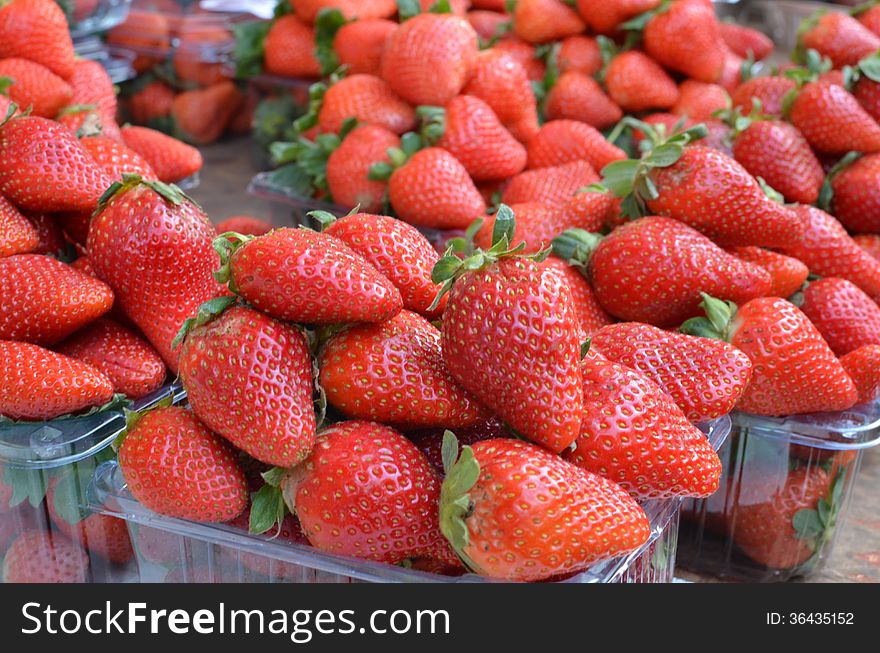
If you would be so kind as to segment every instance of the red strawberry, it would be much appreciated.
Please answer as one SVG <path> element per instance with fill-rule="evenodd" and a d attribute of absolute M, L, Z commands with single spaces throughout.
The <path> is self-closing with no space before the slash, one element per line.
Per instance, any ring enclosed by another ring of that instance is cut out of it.
<path fill-rule="evenodd" d="M 827 277 L 810 283 L 804 291 L 800 308 L 822 335 L 836 355 L 840 357 L 866 345 L 880 344 L 880 307 L 866 294 L 851 282 L 841 278 Z"/>
<path fill-rule="evenodd" d="M 431 272 L 440 256 L 427 239 L 412 226 L 399 220 L 385 216 L 361 213 L 343 217 L 324 227 L 324 232 L 342 241 L 375 267 L 397 287 L 401 294 L 404 308 L 434 318 L 441 314 L 446 304 L 446 297 L 442 298 L 436 308 L 429 310 L 439 290 L 439 286 L 431 280 Z M 323 214 L 324 222 L 330 221 L 331 216 Z"/>
<path fill-rule="evenodd" d="M 393 16 L 397 8 L 394 0 L 292 0 L 290 4 L 296 14 L 304 21 L 311 23 L 315 21 L 321 11 L 327 8 L 338 8 L 346 19 L 358 18 L 363 19 L 380 17 L 385 18 Z"/>
<path fill-rule="evenodd" d="M 768 57 L 774 51 L 774 43 L 770 38 L 758 30 L 731 22 L 720 22 L 719 27 L 721 36 L 728 48 L 741 58 L 746 59 L 750 56 L 755 60 L 759 61 Z"/>
<path fill-rule="evenodd" d="M 0 8 L 0 58 L 20 57 L 29 59 L 48 68 L 61 77 L 67 79 L 74 73 L 75 63 L 75 53 L 66 17 L 58 4 L 52 0 L 12 0 Z"/>
<path fill-rule="evenodd" d="M 21 209 L 36 212 L 69 211 L 91 211 L 96 208 L 98 200 L 111 182 L 91 156 L 80 144 L 74 135 L 61 125 L 45 118 L 23 116 L 13 118 L 0 127 L 0 192 Z"/>
<path fill-rule="evenodd" d="M 315 55 L 316 46 L 314 29 L 300 20 L 297 16 L 288 14 L 277 18 L 272 24 L 263 43 L 265 69 L 269 74 L 292 78 L 315 77 L 320 76 L 320 65 Z"/>
<path fill-rule="evenodd" d="M 679 101 L 679 91 L 677 85 L 661 66 L 645 54 L 634 49 L 617 55 L 610 62 L 605 73 L 605 85 L 611 99 L 627 113 L 635 113 L 652 109 L 668 109 Z"/>
<path fill-rule="evenodd" d="M 421 316 L 403 310 L 390 320 L 380 324 L 356 326 L 332 336 L 323 347 L 319 359 L 320 375 L 319 380 L 330 404 L 352 419 L 363 419 L 396 425 L 401 428 L 458 427 L 469 426 L 488 417 L 486 411 L 465 391 L 461 389 L 443 364 L 440 331 Z"/>
<path fill-rule="evenodd" d="M 859 22 L 876 35 L 880 36 L 880 7 L 876 6 L 867 6 L 867 4 L 874 4 L 872 3 L 866 3 L 863 7 L 863 11 L 853 13 L 858 18 Z"/>
<path fill-rule="evenodd" d="M 605 139 L 601 132 L 584 123 L 570 120 L 554 120 L 544 124 L 539 131 L 528 143 L 528 165 L 530 169 L 556 166 L 584 159 L 596 170 L 600 170 L 610 163 L 626 158 L 625 152 Z"/>
<path fill-rule="evenodd" d="M 828 82 L 817 81 L 806 84 L 799 92 L 792 102 L 789 111 L 789 118 L 792 124 L 798 128 L 813 148 L 827 154 L 844 154 L 850 151 L 871 152 L 880 152 L 880 127 L 844 87 Z"/>
<path fill-rule="evenodd" d="M 857 243 L 864 251 L 868 253 L 874 258 L 880 261 L 880 235 L 870 234 L 864 234 L 853 236 L 853 241 Z"/>
<path fill-rule="evenodd" d="M 132 122 L 142 125 L 149 125 L 155 121 L 170 116 L 175 94 L 174 89 L 164 82 L 159 80 L 149 82 L 133 94 L 127 97 L 126 108 Z"/>
<path fill-rule="evenodd" d="M 709 338 L 697 338 L 639 323 L 610 324 L 592 335 L 591 347 L 612 361 L 639 372 L 655 383 L 675 401 L 691 422 L 700 422 L 715 419 L 731 412 L 751 379 L 752 365 L 747 356 L 729 344 Z"/>
<path fill-rule="evenodd" d="M 333 50 L 336 56 L 336 63 L 340 66 L 346 66 L 350 75 L 365 74 L 377 76 L 381 75 L 381 61 L 385 46 L 391 34 L 397 29 L 398 25 L 394 21 L 380 18 L 363 19 L 347 23 L 338 29 L 332 41 Z"/>
<path fill-rule="evenodd" d="M 876 121 L 880 120 L 880 83 L 866 75 L 858 77 L 851 89 L 853 95 L 865 111 Z"/>
<path fill-rule="evenodd" d="M 130 426 L 118 451 L 119 463 L 131 495 L 147 508 L 162 515 L 202 522 L 223 522 L 231 520 L 243 512 L 248 502 L 247 483 L 233 450 L 224 440 L 212 433 L 188 410 L 178 407 L 163 407 L 152 410 L 141 416 Z"/>
<path fill-rule="evenodd" d="M 619 29 L 620 24 L 638 15 L 654 9 L 661 4 L 661 0 L 577 0 L 577 7 L 580 14 L 592 30 L 600 34 L 611 35 L 615 34 Z"/>
<path fill-rule="evenodd" d="M 547 68 L 546 64 L 535 46 L 517 38 L 503 39 L 487 52 L 491 52 L 495 51 L 512 56 L 526 70 L 529 81 L 542 81 L 545 77 Z"/>
<path fill-rule="evenodd" d="M 328 157 L 326 167 L 326 180 L 328 189 L 334 201 L 343 207 L 352 208 L 358 206 L 365 211 L 381 211 L 386 199 L 387 182 L 369 179 L 370 168 L 380 161 L 390 165 L 389 149 L 401 147 L 400 138 L 394 133 L 379 125 L 365 124 L 356 127 L 344 137 L 341 143 Z"/>
<path fill-rule="evenodd" d="M 855 385 L 858 393 L 858 403 L 866 403 L 876 400 L 880 393 L 880 345 L 873 344 L 861 347 L 841 357 L 840 361 Z"/>
<path fill-rule="evenodd" d="M 153 169 L 161 182 L 178 182 L 197 173 L 202 168 L 203 162 L 201 153 L 193 147 L 155 130 L 144 127 L 129 126 L 122 128 L 122 137 L 125 145 L 143 157 Z"/>
<path fill-rule="evenodd" d="M 856 402 L 857 394 L 854 385 L 820 333 L 797 307 L 784 299 L 768 297 L 754 299 L 737 308 L 704 294 L 704 307 L 709 318 L 695 318 L 682 326 L 682 332 L 724 339 L 744 352 L 753 363 L 752 378 L 737 407 L 744 412 L 760 415 L 783 416 L 812 412 L 845 410 Z"/>
<path fill-rule="evenodd" d="M 105 284 L 74 269 L 68 265 L 50 257 L 32 254 L 21 254 L 0 259 L 0 304 L 4 308 L 0 322 L 0 339 L 15 340 L 44 345 L 56 343 L 80 328 L 90 323 L 108 311 L 113 303 L 114 296 L 112 290 Z"/>
<path fill-rule="evenodd" d="M 440 498 L 440 522 L 443 533 L 469 568 L 479 574 L 510 581 L 535 581 L 582 570 L 595 563 L 635 550 L 649 538 L 650 526 L 642 508 L 616 484 L 571 464 L 534 445 L 513 439 L 491 439 L 464 448 L 457 460 L 444 461 L 447 467 Z"/>
<path fill-rule="evenodd" d="M 802 48 L 815 50 L 824 57 L 828 57 L 835 68 L 855 65 L 862 59 L 880 49 L 880 38 L 851 16 L 841 12 L 816 13 L 801 25 L 800 44 Z"/>
<path fill-rule="evenodd" d="M 570 290 L 575 314 L 579 324 L 582 340 L 591 336 L 603 327 L 614 322 L 613 318 L 602 308 L 590 283 L 578 269 L 567 262 L 555 256 L 550 256 L 542 263 L 543 267 L 555 270 L 566 282 Z"/>
<path fill-rule="evenodd" d="M 243 105 L 245 99 L 234 82 L 225 79 L 208 87 L 189 90 L 177 94 L 172 104 L 171 115 L 177 133 L 186 141 L 198 144 L 206 144 L 213 143 L 223 134 Z"/>
<path fill-rule="evenodd" d="M 64 233 L 54 217 L 62 214 L 38 214 L 27 217 L 37 231 L 39 242 L 36 248 L 32 252 L 33 254 L 48 255 L 54 257 L 62 257 L 67 246 Z"/>
<path fill-rule="evenodd" d="M 831 211 L 848 230 L 858 233 L 880 233 L 880 203 L 871 190 L 877 188 L 880 183 L 880 153 L 866 155 L 859 158 L 839 171 L 832 172 L 831 177 L 832 200 Z"/>
<path fill-rule="evenodd" d="M 128 329 L 110 320 L 101 318 L 55 347 L 57 352 L 92 366 L 106 375 L 112 382 L 114 391 L 135 399 L 142 397 L 158 389 L 164 381 L 166 376 L 165 365 L 158 353 L 142 338 Z"/>
<path fill-rule="evenodd" d="M 530 43 L 545 43 L 562 39 L 583 32 L 586 26 L 577 12 L 562 0 L 517 0 L 513 13 L 513 28 L 516 36 Z"/>
<path fill-rule="evenodd" d="M 787 298 L 799 290 L 807 279 L 809 272 L 808 267 L 798 259 L 765 249 L 757 247 L 739 247 L 728 249 L 728 252 L 740 259 L 762 267 L 770 274 L 771 284 L 768 292 L 768 296 Z"/>
<path fill-rule="evenodd" d="M 452 99 L 444 108 L 424 107 L 419 110 L 426 123 L 423 127 L 423 132 L 433 144 L 450 152 L 465 168 L 475 182 L 497 179 L 505 179 L 519 173 L 525 168 L 527 160 L 526 149 L 504 127 L 487 103 L 474 96 L 462 95 Z"/>
<path fill-rule="evenodd" d="M 151 8 L 131 8 L 125 22 L 110 30 L 107 35 L 107 42 L 113 49 L 137 53 L 131 65 L 137 73 L 143 73 L 164 62 L 171 49 L 170 21 L 175 17 L 155 11 Z"/>
<path fill-rule="evenodd" d="M 4 583 L 86 583 L 89 577 L 89 557 L 81 547 L 59 534 L 55 534 L 41 530 L 30 530 L 19 535 L 10 547 L 3 562 L 2 575 Z"/>
<path fill-rule="evenodd" d="M 114 289 L 118 304 L 127 317 L 136 325 L 160 354 L 172 372 L 177 373 L 177 355 L 171 343 L 184 321 L 193 315 L 202 303 L 217 296 L 223 290 L 211 275 L 218 263 L 218 256 L 211 246 L 216 233 L 204 212 L 177 188 L 156 182 L 147 182 L 134 175 L 115 185 L 90 223 L 87 246 L 89 259 L 98 275 Z"/>
<path fill-rule="evenodd" d="M 681 116 L 686 116 L 695 121 L 709 120 L 718 111 L 730 107 L 731 100 L 725 88 L 717 84 L 711 84 L 689 79 L 682 82 L 679 88 L 679 96 L 678 100 L 671 109 L 672 113 Z"/>
<path fill-rule="evenodd" d="M 455 432 L 459 447 L 457 453 L 461 452 L 461 447 L 474 444 L 480 441 L 513 436 L 498 417 L 492 417 L 469 426 L 456 428 Z M 435 428 L 406 432 L 407 436 L 425 456 L 439 474 L 444 475 L 442 446 L 446 428 Z"/>
<path fill-rule="evenodd" d="M 796 81 L 778 74 L 777 76 L 755 77 L 743 82 L 732 91 L 731 97 L 734 108 L 740 108 L 746 112 L 752 111 L 754 100 L 760 101 L 761 113 L 775 117 L 781 117 L 783 113 L 783 102 L 786 95 L 797 87 Z"/>
<path fill-rule="evenodd" d="M 122 141 L 120 128 L 115 121 L 102 118 L 98 111 L 91 108 L 91 105 L 71 105 L 63 109 L 55 119 L 79 137 L 85 136 L 100 135 L 108 138 L 116 142 Z"/>
<path fill-rule="evenodd" d="M 237 552 L 227 549 L 235 558 L 234 564 L 237 570 L 238 563 L 247 570 L 276 581 L 299 582 L 303 576 L 303 568 L 298 565 L 284 562 L 275 558 L 243 551 Z M 280 525 L 276 522 L 265 534 L 266 539 L 283 545 L 304 546 L 310 545 L 296 516 L 288 513 L 282 519 Z M 238 529 L 246 533 L 250 532 L 251 538 L 255 534 L 251 528 L 251 516 L 253 508 L 252 504 L 239 516 L 226 524 L 231 527 Z M 166 582 L 173 582 L 167 579 Z"/>
<path fill-rule="evenodd" d="M 100 116 L 104 125 L 115 124 L 117 112 L 117 103 L 116 90 L 112 81 L 104 66 L 100 62 L 84 59 L 77 59 L 74 65 L 73 73 L 69 80 L 72 91 L 70 105 L 93 105 Z"/>
<path fill-rule="evenodd" d="M 233 232 L 253 236 L 259 236 L 267 234 L 274 228 L 272 224 L 261 219 L 252 216 L 242 215 L 228 218 L 216 225 L 216 230 L 219 235 L 228 232 Z"/>
<path fill-rule="evenodd" d="M 0 195 L 0 258 L 17 254 L 29 253 L 39 246 L 39 236 L 32 223 L 19 212 L 10 202 Z"/>
<path fill-rule="evenodd" d="M 717 81 L 717 84 L 722 87 L 729 93 L 733 92 L 743 80 L 743 68 L 745 61 L 730 50 L 729 48 L 725 47 L 725 57 L 721 75 Z"/>
<path fill-rule="evenodd" d="M 722 37 L 718 21 L 711 6 L 704 3 L 687 0 L 674 0 L 666 11 L 662 11 L 648 22 L 642 34 L 646 53 L 663 66 L 703 82 L 715 82 L 720 78 L 724 64 L 726 47 Z"/>
<path fill-rule="evenodd" d="M 98 165 L 102 167 L 106 175 L 113 180 L 122 180 L 124 174 L 136 174 L 147 180 L 156 180 L 156 176 L 152 168 L 145 158 L 133 150 L 114 140 L 105 136 L 88 136 L 80 139 L 81 144 L 92 156 Z"/>
<path fill-rule="evenodd" d="M 537 170 L 527 170 L 512 178 L 503 193 L 503 201 L 508 204 L 515 204 L 533 202 L 556 205 L 567 203 L 577 191 L 597 181 L 598 176 L 592 166 L 586 161 L 575 161 L 562 165 L 542 168 Z"/>
<path fill-rule="evenodd" d="M 0 340 L 0 384 L 4 389 L 0 402 L 0 414 L 14 419 L 35 420 L 46 420 L 108 403 L 113 398 L 113 388 L 109 379 L 91 366 L 31 344 Z"/>
<path fill-rule="evenodd" d="M 443 106 L 459 93 L 469 78 L 478 50 L 476 33 L 466 19 L 458 16 L 424 13 L 405 21 L 389 38 L 382 61 L 382 76 L 396 94 L 414 105 Z"/>
<path fill-rule="evenodd" d="M 294 467 L 305 459 L 314 444 L 316 425 L 312 399 L 313 388 L 312 367 L 308 343 L 303 333 L 264 314 L 243 306 L 229 306 L 230 298 L 222 298 L 201 306 L 197 318 L 185 325 L 178 338 L 182 338 L 179 359 L 179 374 L 188 394 L 188 399 L 194 413 L 206 426 L 261 462 L 285 468 Z"/>
<path fill-rule="evenodd" d="M 382 322 L 402 310 L 401 294 L 384 275 L 340 240 L 332 236 L 305 229 L 281 228 L 257 238 L 246 237 L 239 243 L 231 244 L 222 261 L 223 267 L 217 277 L 229 283 L 231 288 L 254 307 L 278 319 L 309 324 L 328 324 L 354 322 Z"/>
<path fill-rule="evenodd" d="M 466 17 L 469 23 L 477 34 L 480 40 L 481 48 L 484 44 L 494 42 L 503 38 L 511 38 L 509 33 L 512 26 L 510 18 L 508 15 L 499 11 L 481 10 L 471 10 L 466 13 Z"/>
<path fill-rule="evenodd" d="M 439 529 L 438 506 L 440 494 L 440 478 L 423 454 L 400 433 L 383 425 L 362 421 L 339 422 L 322 431 L 311 456 L 304 463 L 288 473 L 281 484 L 286 504 L 296 513 L 311 544 L 321 550 L 394 564 L 415 556 L 432 556 L 436 551 L 448 550 Z"/>
<path fill-rule="evenodd" d="M 412 129 L 416 123 L 415 110 L 397 95 L 392 89 L 390 85 L 380 78 L 369 75 L 352 75 L 330 85 L 324 94 L 318 116 L 318 123 L 323 133 L 339 133 L 345 121 L 355 117 L 359 123 L 379 125 L 397 134 L 401 134 Z"/>
<path fill-rule="evenodd" d="M 13 82 L 5 89 L 11 100 L 23 108 L 31 107 L 33 115 L 53 119 L 63 107 L 71 102 L 72 90 L 69 84 L 46 67 L 26 59 L 12 58 L 9 59 L 0 59 L 0 78 L 7 78 Z"/>
<path fill-rule="evenodd" d="M 600 71 L 603 64 L 601 50 L 595 38 L 582 35 L 574 35 L 566 38 L 561 41 L 557 58 L 557 64 L 561 73 L 571 70 L 590 76 L 594 75 Z"/>
<path fill-rule="evenodd" d="M 700 292 L 714 292 L 726 299 L 744 301 L 765 295 L 770 285 L 769 273 L 759 267 L 740 260 L 728 254 L 704 236 L 680 222 L 664 217 L 647 217 L 622 225 L 605 238 L 568 232 L 553 242 L 557 255 L 583 265 L 588 263 L 590 276 L 599 301 L 608 312 L 623 320 L 643 322 L 665 327 L 675 325 L 696 314 L 701 300 Z"/>
<path fill-rule="evenodd" d="M 547 94 L 544 110 L 548 120 L 569 119 L 584 122 L 598 129 L 605 129 L 617 123 L 623 116 L 621 109 L 603 90 L 596 80 L 579 72 L 569 71 L 561 75 Z"/>

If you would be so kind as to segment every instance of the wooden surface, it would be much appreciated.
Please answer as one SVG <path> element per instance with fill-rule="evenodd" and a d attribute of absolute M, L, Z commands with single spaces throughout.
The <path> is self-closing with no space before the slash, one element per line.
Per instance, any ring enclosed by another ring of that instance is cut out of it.
<path fill-rule="evenodd" d="M 811 582 L 880 582 L 880 447 L 865 452 L 860 476 L 857 480 L 851 507 L 830 562 L 822 572 L 810 578 Z M 203 148 L 206 164 L 201 176 L 201 186 L 189 192 L 205 209 L 214 222 L 219 222 L 233 215 L 248 214 L 268 220 L 279 226 L 290 224 L 288 208 L 247 196 L 246 189 L 249 181 L 257 171 L 250 143 L 246 140 L 229 141 Z M 699 582 L 712 581 L 683 571 L 680 575 L 684 579 Z"/>

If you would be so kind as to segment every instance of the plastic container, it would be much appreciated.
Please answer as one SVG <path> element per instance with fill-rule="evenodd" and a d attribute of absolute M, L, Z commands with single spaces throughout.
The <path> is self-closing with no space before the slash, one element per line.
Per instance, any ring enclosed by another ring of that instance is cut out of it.
<path fill-rule="evenodd" d="M 127 17 L 132 0 L 58 0 L 68 17 L 71 35 L 74 39 L 103 32 L 116 26 L 123 22 Z"/>
<path fill-rule="evenodd" d="M 826 413 L 779 418 L 762 417 L 740 413 L 733 413 L 731 437 L 719 452 L 724 471 L 719 491 L 707 500 L 686 500 L 682 508 L 682 526 L 679 538 L 678 561 L 683 569 L 724 579 L 758 582 L 776 582 L 809 575 L 821 569 L 832 553 L 836 539 L 844 526 L 846 514 L 864 450 L 880 442 L 880 405 L 879 401 L 838 413 Z"/>
<path fill-rule="evenodd" d="M 114 84 L 118 84 L 132 79 L 136 76 L 132 64 L 134 55 L 119 53 L 113 55 L 101 39 L 96 36 L 85 36 L 74 41 L 74 45 L 77 56 L 81 58 L 99 62 L 103 65 Z"/>
<path fill-rule="evenodd" d="M 126 425 L 125 413 L 120 409 L 84 416 L 58 419 L 37 423 L 0 424 L 0 558 L 4 557 L 19 536 L 39 532 L 57 548 L 62 547 L 85 551 L 74 557 L 73 574 L 78 580 L 92 582 L 133 582 L 138 580 L 137 566 L 124 528 L 107 520 L 95 520 L 88 513 L 80 514 L 80 507 L 86 507 L 86 490 L 99 465 L 113 456 L 109 446 Z M 180 385 L 169 385 L 134 403 L 132 410 L 148 408 L 167 398 L 182 401 L 186 396 Z M 11 573 L 10 581 L 20 579 L 11 565 L 0 574 L 0 583 Z"/>
<path fill-rule="evenodd" d="M 316 582 L 489 582 L 471 573 L 455 577 L 437 575 L 429 572 L 324 553 L 304 544 L 288 544 L 260 536 L 254 536 L 232 526 L 202 524 L 156 515 L 142 506 L 128 493 L 122 473 L 114 461 L 100 467 L 89 493 L 91 505 L 105 514 L 125 519 L 128 523 L 143 582 L 227 582 L 238 583 L 271 582 L 307 583 Z M 642 548 L 628 555 L 604 562 L 562 581 L 581 583 L 657 583 L 673 581 L 680 499 L 646 502 L 644 506 L 652 526 L 652 537 Z M 730 420 L 725 417 L 701 427 L 715 447 L 720 447 L 730 431 Z"/>

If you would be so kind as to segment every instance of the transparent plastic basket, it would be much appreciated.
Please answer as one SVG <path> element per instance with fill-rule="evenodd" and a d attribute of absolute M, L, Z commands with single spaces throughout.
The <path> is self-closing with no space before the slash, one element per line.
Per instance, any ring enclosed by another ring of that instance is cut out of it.
<path fill-rule="evenodd" d="M 127 16 L 132 0 L 58 0 L 68 17 L 71 36 L 75 39 L 104 32 L 124 22 Z"/>
<path fill-rule="evenodd" d="M 74 41 L 74 46 L 78 57 L 101 63 L 107 71 L 111 81 L 116 85 L 133 79 L 136 74 L 132 65 L 133 55 L 121 53 L 112 54 L 102 40 L 95 36 L 87 36 Z"/>
<path fill-rule="evenodd" d="M 864 450 L 880 443 L 880 404 L 880 400 L 838 413 L 824 413 L 775 418 L 733 413 L 731 436 L 719 452 L 724 468 L 720 490 L 707 500 L 686 500 L 682 508 L 682 526 L 679 539 L 678 563 L 684 569 L 725 579 L 755 582 L 778 582 L 815 573 L 825 565 L 843 528 Z M 806 511 L 799 518 L 796 511 Z"/>
<path fill-rule="evenodd" d="M 127 520 L 136 552 L 142 582 L 208 582 L 254 583 L 259 582 L 307 583 L 320 582 L 489 582 L 484 578 L 471 574 L 454 577 L 326 553 L 306 545 L 282 543 L 267 537 L 252 535 L 228 525 L 201 524 L 162 516 L 147 510 L 129 495 L 120 467 L 114 461 L 101 466 L 89 491 L 90 502 L 95 510 Z M 562 582 L 589 583 L 660 583 L 673 581 L 680 499 L 648 501 L 644 505 L 652 526 L 651 539 L 638 550 L 630 554 L 601 563 Z M 722 445 L 730 430 L 730 418 L 724 417 L 701 426 L 716 449 Z"/>

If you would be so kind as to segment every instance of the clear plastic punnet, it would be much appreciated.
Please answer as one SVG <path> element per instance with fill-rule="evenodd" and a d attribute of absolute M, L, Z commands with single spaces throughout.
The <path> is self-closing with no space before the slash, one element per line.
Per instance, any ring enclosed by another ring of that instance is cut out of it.
<path fill-rule="evenodd" d="M 62 7 L 68 17 L 71 35 L 75 39 L 104 32 L 125 21 L 131 4 L 133 0 L 58 0 L 58 4 Z"/>
<path fill-rule="evenodd" d="M 731 437 L 719 451 L 724 469 L 719 491 L 707 500 L 685 500 L 682 509 L 682 525 L 679 538 L 678 563 L 683 569 L 724 579 L 754 582 L 778 582 L 815 573 L 826 564 L 842 530 L 864 450 L 880 443 L 880 400 L 837 413 L 823 413 L 777 418 L 733 413 Z"/>

